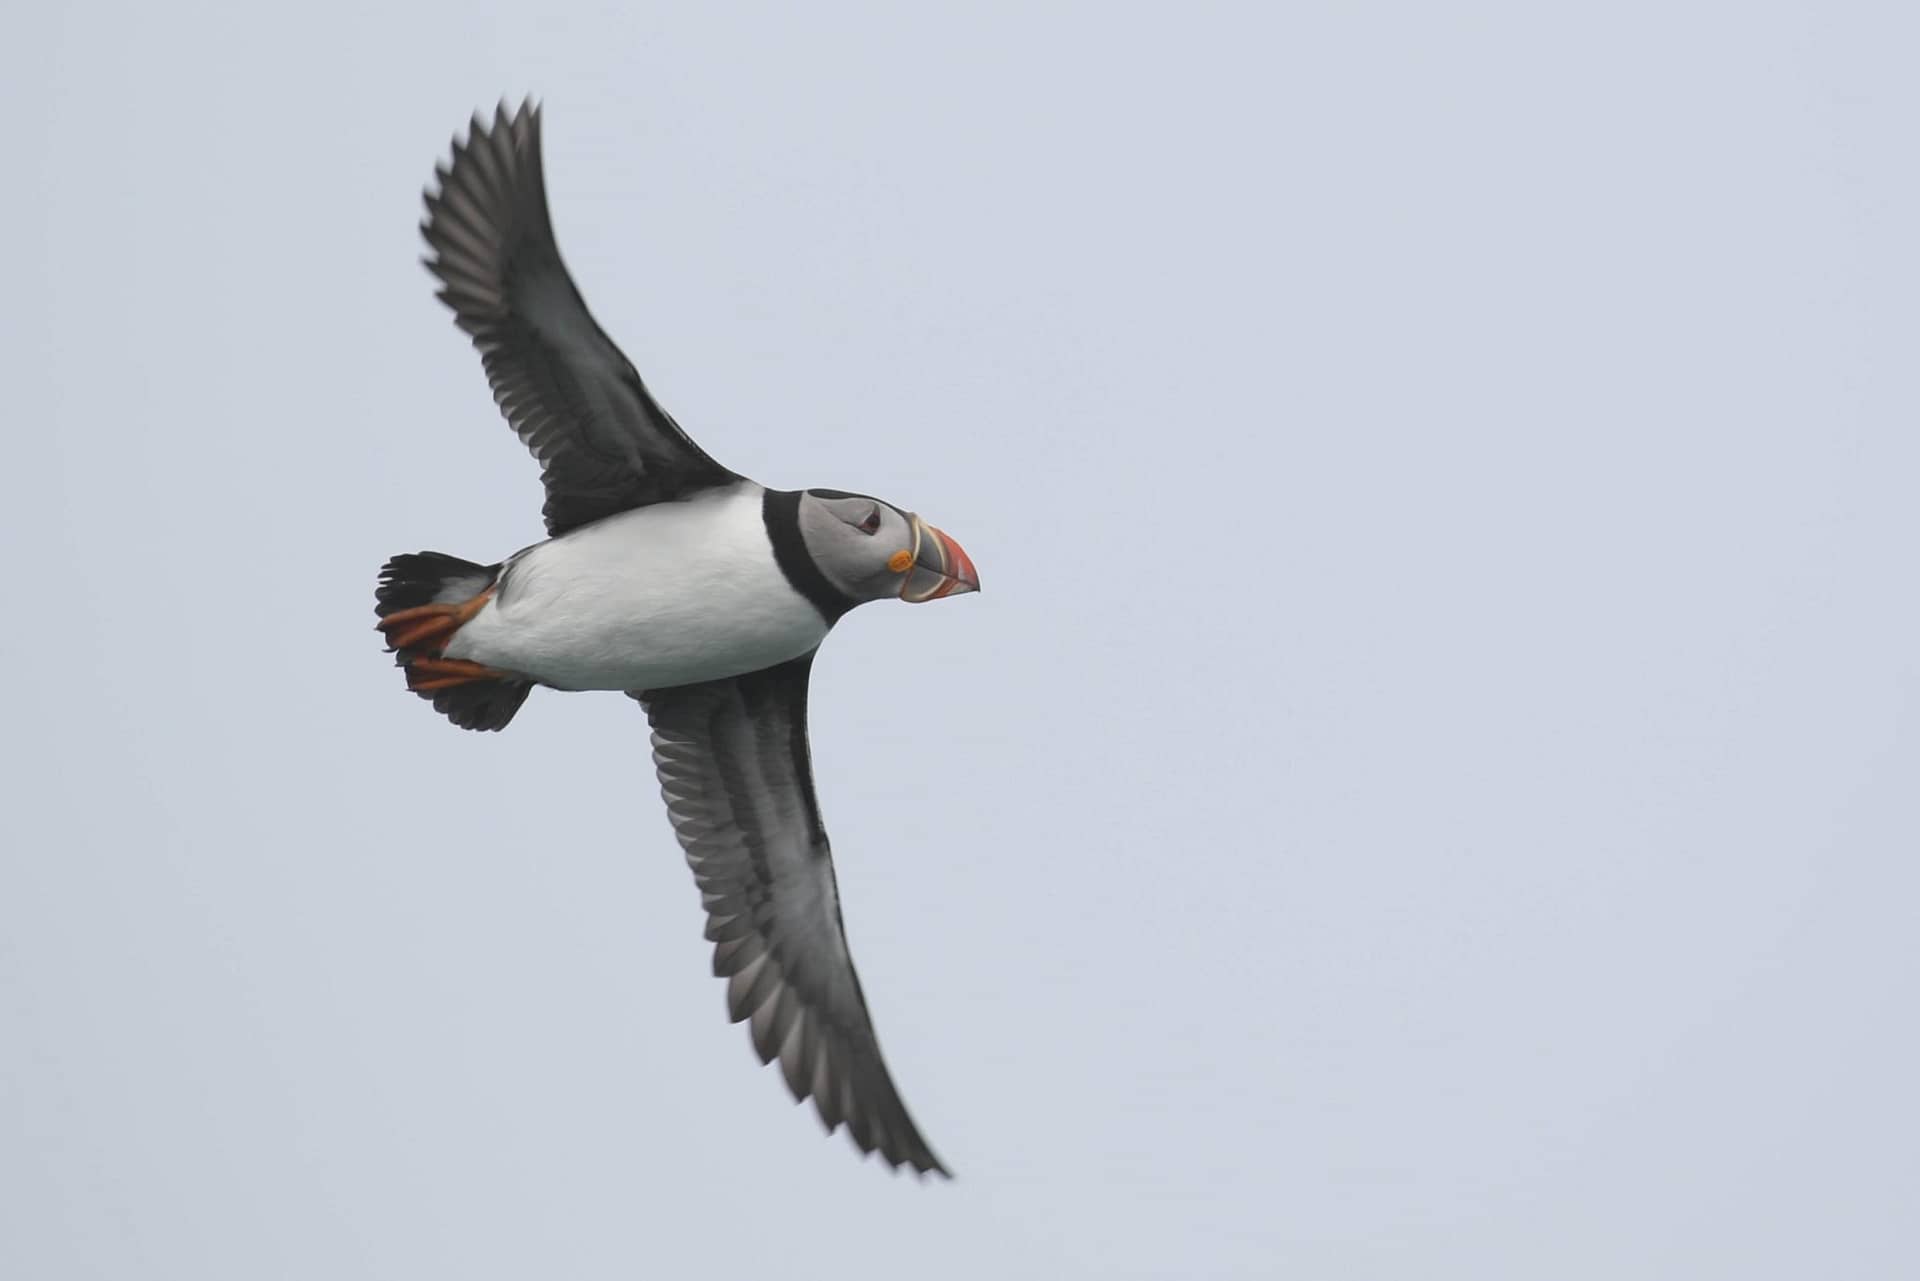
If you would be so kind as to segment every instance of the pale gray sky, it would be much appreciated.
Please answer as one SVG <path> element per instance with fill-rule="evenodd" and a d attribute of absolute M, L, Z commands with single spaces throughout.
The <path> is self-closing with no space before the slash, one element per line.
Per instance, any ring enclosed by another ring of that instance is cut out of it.
<path fill-rule="evenodd" d="M 1920 664 L 1916 16 L 1907 4 L 1635 4 L 509 6 L 45 6 L 5 18 L 0 87 L 18 146 L 0 204 L 9 439 L 0 912 L 0 1276 L 24 1278 L 821 1277 L 1783 1278 L 1907 1276 L 1915 1266 Z M 973 553 L 986 592 L 937 608 L 865 608 L 839 628 L 815 669 L 815 748 L 855 952 L 897 1080 L 957 1183 L 916 1185 L 827 1140 L 724 1018 L 692 885 L 657 800 L 640 713 L 622 697 L 537 695 L 504 735 L 463 735 L 404 693 L 371 628 L 372 577 L 387 554 L 426 547 L 489 560 L 538 538 L 538 480 L 418 264 L 419 190 L 470 110 L 529 90 L 546 101 L 548 174 L 561 243 L 598 316 L 703 446 L 761 481 L 873 491 L 927 514 Z"/>

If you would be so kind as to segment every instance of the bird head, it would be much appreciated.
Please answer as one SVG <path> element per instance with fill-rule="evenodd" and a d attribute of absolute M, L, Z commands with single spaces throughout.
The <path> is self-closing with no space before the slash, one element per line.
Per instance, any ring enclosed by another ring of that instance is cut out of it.
<path fill-rule="evenodd" d="M 873 497 L 825 489 L 811 489 L 801 492 L 797 515 L 800 532 L 810 558 L 832 585 L 856 603 L 895 597 L 916 604 L 979 590 L 979 577 L 969 557 L 956 541 L 915 514 Z"/>

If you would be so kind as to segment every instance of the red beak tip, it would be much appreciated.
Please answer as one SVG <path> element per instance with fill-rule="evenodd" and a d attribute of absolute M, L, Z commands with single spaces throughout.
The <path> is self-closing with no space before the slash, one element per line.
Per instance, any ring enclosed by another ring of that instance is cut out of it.
<path fill-rule="evenodd" d="M 968 555 L 954 539 L 942 534 L 952 561 L 953 576 L 970 591 L 980 591 L 979 575 L 976 568 Z"/>

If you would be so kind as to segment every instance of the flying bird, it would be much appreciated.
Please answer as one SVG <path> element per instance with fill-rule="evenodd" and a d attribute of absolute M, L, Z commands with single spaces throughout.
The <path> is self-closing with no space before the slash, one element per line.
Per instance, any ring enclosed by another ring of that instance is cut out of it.
<path fill-rule="evenodd" d="M 978 573 L 958 543 L 913 512 L 870 496 L 834 489 L 771 490 L 720 465 L 678 426 L 590 314 L 557 250 L 543 181 L 540 110 L 530 102 L 475 119 L 426 194 L 427 263 L 459 327 L 472 337 L 503 415 L 541 464 L 548 539 L 490 566 L 428 551 L 388 560 L 376 588 L 377 624 L 412 690 L 463 729 L 502 730 L 534 688 L 623 691 L 643 706 L 668 817 L 695 876 L 733 1021 L 747 1021 L 762 1062 L 777 1061 L 796 1100 L 811 1099 L 829 1133 L 843 1125 L 861 1150 L 922 1173 L 948 1174 L 910 1117 L 886 1068 L 845 937 L 829 843 L 815 795 L 807 733 L 808 674 L 816 651 L 836 622 L 857 605 L 887 598 L 919 603 L 979 590 Z"/>

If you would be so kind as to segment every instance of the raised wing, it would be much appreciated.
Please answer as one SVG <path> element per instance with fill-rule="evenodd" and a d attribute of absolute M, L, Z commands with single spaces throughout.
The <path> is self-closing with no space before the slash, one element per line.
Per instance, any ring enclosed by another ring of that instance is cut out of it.
<path fill-rule="evenodd" d="M 539 109 L 528 102 L 511 116 L 502 104 L 491 125 L 476 115 L 468 142 L 453 144 L 451 165 L 436 168 L 440 188 L 427 192 L 423 235 L 435 253 L 426 264 L 444 285 L 439 293 L 481 353 L 496 400 L 511 425 L 542 464 L 547 528 L 553 536 L 611 514 L 738 479 L 699 448 L 654 400 L 633 367 L 594 321 L 560 258 L 549 217 L 542 170 Z"/>
<path fill-rule="evenodd" d="M 915 1128 L 884 1065 L 844 934 L 830 849 L 815 800 L 806 727 L 807 692 L 812 653 L 778 666 L 734 678 L 639 694 L 652 725 L 655 760 L 670 817 L 702 893 L 717 975 L 727 977 L 729 1013 L 734 1021 L 750 1020 L 753 1043 L 764 1063 L 778 1058 L 788 1086 L 799 1101 L 810 1097 L 829 1132 L 844 1123 L 859 1148 L 923 1172 L 948 1173 Z"/>

